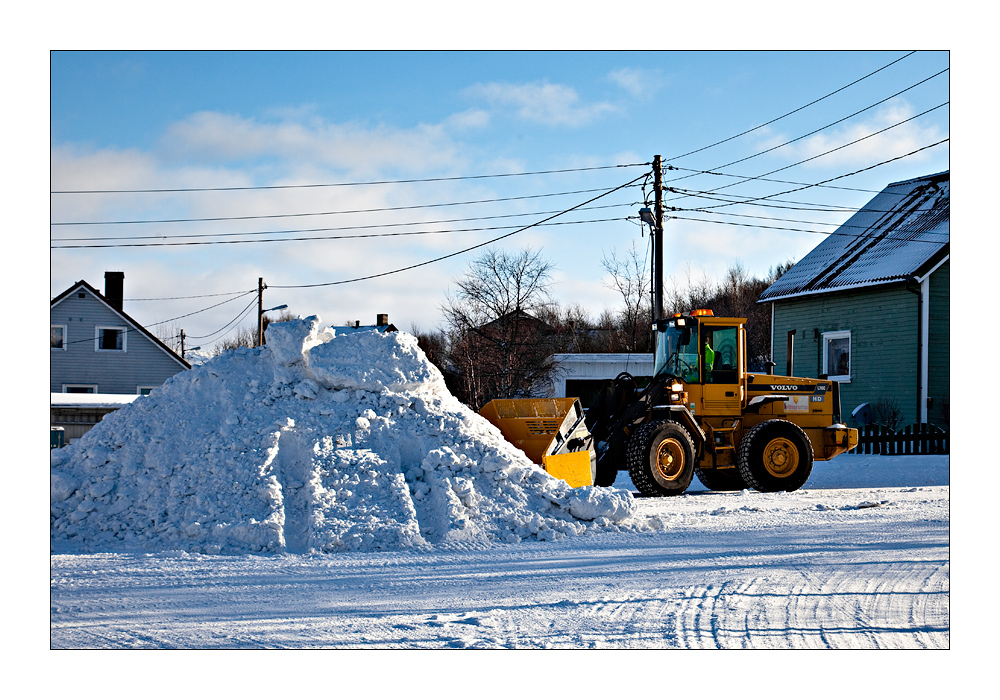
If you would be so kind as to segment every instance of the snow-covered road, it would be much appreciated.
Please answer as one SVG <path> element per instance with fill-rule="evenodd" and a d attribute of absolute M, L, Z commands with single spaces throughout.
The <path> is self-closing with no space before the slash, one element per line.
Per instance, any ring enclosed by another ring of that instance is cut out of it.
<path fill-rule="evenodd" d="M 525 541 L 515 544 L 444 545 L 403 551 L 300 555 L 226 556 L 187 553 L 56 555 L 51 557 L 51 647 L 56 648 L 503 648 L 870 648 L 939 649 L 950 646 L 949 575 L 949 474 L 947 457 L 872 457 L 849 455 L 816 466 L 807 488 L 794 493 L 706 492 L 697 483 L 685 497 L 639 500 L 639 517 L 654 517 L 663 527 L 652 531 L 595 532 L 554 542 Z M 615 485 L 631 488 L 626 474 Z"/>

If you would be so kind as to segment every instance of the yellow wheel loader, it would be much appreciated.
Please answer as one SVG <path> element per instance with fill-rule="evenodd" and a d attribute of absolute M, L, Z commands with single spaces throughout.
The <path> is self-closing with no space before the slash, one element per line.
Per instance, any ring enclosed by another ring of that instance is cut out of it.
<path fill-rule="evenodd" d="M 669 496 L 684 493 L 696 473 L 705 486 L 714 490 L 794 491 L 805 484 L 815 460 L 828 460 L 856 446 L 858 431 L 842 424 L 839 385 L 836 381 L 750 373 L 747 369 L 745 318 L 715 317 L 709 309 L 657 321 L 654 378 L 640 392 L 632 376 L 623 373 L 607 383 L 586 416 L 586 424 L 595 443 L 597 456 L 595 484 L 612 485 L 620 468 L 627 469 L 635 487 L 646 496 Z"/>
<path fill-rule="evenodd" d="M 832 380 L 748 373 L 745 318 L 716 317 L 707 308 L 663 318 L 663 245 L 662 160 L 657 154 L 653 159 L 655 206 L 640 209 L 640 219 L 651 226 L 655 358 L 653 378 L 642 391 L 627 372 L 607 382 L 582 422 L 566 408 L 553 408 L 555 424 L 562 422 L 559 412 L 574 425 L 576 457 L 568 440 L 555 438 L 554 430 L 543 440 L 548 451 L 533 458 L 552 473 L 557 462 L 576 460 L 576 485 L 582 485 L 585 454 L 591 455 L 591 484 L 612 486 L 620 469 L 627 469 L 634 485 L 643 494 L 651 496 L 681 495 L 696 475 L 711 490 L 795 491 L 807 482 L 814 460 L 828 460 L 855 447 L 859 432 L 842 424 L 839 384 Z M 504 431 L 503 423 L 517 423 L 517 417 L 504 418 L 487 406 L 483 413 Z M 531 413 L 531 405 L 517 406 L 518 399 L 509 411 Z M 542 458 L 553 456 L 552 466 Z"/>

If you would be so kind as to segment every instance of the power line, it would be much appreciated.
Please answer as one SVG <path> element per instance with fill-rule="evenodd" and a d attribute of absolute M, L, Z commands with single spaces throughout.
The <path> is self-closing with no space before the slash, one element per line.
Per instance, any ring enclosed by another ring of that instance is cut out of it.
<path fill-rule="evenodd" d="M 775 199 L 768 202 L 756 202 L 754 206 L 771 209 L 782 209 L 796 211 L 824 212 L 853 214 L 858 212 L 875 213 L 893 213 L 895 209 L 874 209 L 866 206 L 859 209 L 853 206 L 837 205 L 825 205 L 791 200 Z M 698 198 L 734 204 L 743 204 L 742 200 L 725 199 L 722 197 L 738 197 L 738 195 L 718 194 L 706 191 L 691 190 L 678 188 L 668 188 L 669 191 L 692 198 Z M 665 211 L 706 211 L 701 207 L 665 207 Z M 788 204 L 796 204 L 802 206 L 784 206 L 772 202 L 782 202 Z M 926 209 L 915 212 L 931 211 Z M 806 184 L 804 183 L 789 183 L 793 184 Z M 876 193 L 881 195 L 884 191 Z M 726 214 L 736 216 L 736 214 Z"/>
<path fill-rule="evenodd" d="M 716 211 L 709 211 L 701 209 L 684 210 L 696 214 L 700 213 L 761 220 L 804 224 L 820 226 L 834 226 L 840 228 L 865 229 L 871 229 L 871 224 L 850 224 L 845 222 L 840 224 L 827 222 L 808 221 L 784 218 Z M 938 207 L 923 209 L 913 209 L 904 211 L 896 210 L 872 210 L 866 209 L 860 210 L 855 213 L 880 213 L 903 214 L 910 216 L 936 211 Z M 672 215 L 668 218 L 673 218 L 697 221 L 706 221 L 703 219 L 696 219 L 688 217 Z M 715 223 L 728 223 L 726 222 L 711 221 Z M 753 224 L 744 224 L 751 227 Z M 817 231 L 810 232 L 821 233 Z"/>
<path fill-rule="evenodd" d="M 326 183 L 290 185 L 190 188 L 138 189 L 114 190 L 74 190 L 52 191 L 49 194 L 121 194 L 144 193 L 165 193 L 262 190 L 341 187 L 420 183 L 498 178 L 591 171 L 644 166 L 648 167 L 650 163 L 631 163 L 605 166 L 598 166 L 513 173 L 507 173 L 464 176 L 355 182 Z"/>
<path fill-rule="evenodd" d="M 884 70 L 916 53 L 916 50 L 911 52 L 868 74 L 824 96 L 762 124 L 735 135 L 701 148 L 680 155 L 668 157 L 667 160 L 675 160 L 692 155 L 735 139 L 774 123 L 784 118 L 803 110 L 844 90 Z"/>
<path fill-rule="evenodd" d="M 474 245 L 452 253 L 401 268 L 356 278 L 331 282 L 302 285 L 269 285 L 269 288 L 310 288 L 346 284 L 378 278 L 410 270 L 454 257 L 491 244 L 547 222 L 559 216 L 584 206 L 624 188 L 632 185 L 645 178 L 648 174 L 644 174 L 628 182 L 606 191 L 606 192 L 537 222 L 482 243 Z"/>
<path fill-rule="evenodd" d="M 247 316 L 249 312 L 257 302 L 256 297 L 232 320 L 218 330 L 206 335 L 198 336 L 186 336 L 187 338 L 200 340 L 212 337 L 230 329 L 230 327 L 241 321 Z"/>
<path fill-rule="evenodd" d="M 149 220 L 82 222 L 53 222 L 49 226 L 121 225 L 126 224 L 182 223 L 241 220 L 318 216 L 383 212 L 457 206 L 534 199 L 582 194 L 603 191 L 603 187 L 590 189 L 531 195 L 456 202 L 362 209 L 304 213 L 244 216 Z"/>
<path fill-rule="evenodd" d="M 730 183 L 708 191 L 713 192 L 738 185 L 754 180 L 762 180 L 768 175 L 783 171 L 822 157 L 856 144 L 902 125 L 949 104 L 948 101 L 935 107 L 879 130 L 824 152 L 768 172 L 760 176 L 747 177 L 740 182 Z M 720 173 L 709 171 L 702 171 L 706 174 L 720 175 Z M 790 143 L 790 142 L 774 148 L 779 148 Z"/>
<path fill-rule="evenodd" d="M 423 221 L 400 222 L 351 226 L 277 230 L 187 234 L 158 234 L 130 236 L 72 237 L 53 239 L 58 242 L 81 241 L 92 241 L 170 239 L 205 238 L 212 237 L 274 235 L 292 233 L 313 233 L 327 231 L 361 230 L 375 228 L 386 228 L 480 221 L 543 215 L 554 213 L 562 210 L 548 210 L 522 213 Z M 578 211 L 615 208 L 636 205 L 637 201 L 628 203 L 583 207 Z"/>
<path fill-rule="evenodd" d="M 946 68 L 898 92 L 853 113 L 831 123 L 778 145 L 748 156 L 714 168 L 718 169 L 723 168 L 749 160 L 791 144 L 820 132 L 845 121 L 888 101 L 950 70 Z M 950 103 L 946 102 L 900 123 L 903 123 L 946 105 Z M 683 178 L 678 178 L 674 181 L 692 176 L 688 175 Z"/>
<path fill-rule="evenodd" d="M 827 236 L 832 235 L 860 238 L 864 237 L 866 233 L 853 233 L 837 231 L 821 231 L 788 227 L 784 227 L 724 221 L 681 216 L 671 216 L 670 218 L 706 223 L 710 223 L 729 226 L 734 226 L 807 233 Z M 903 237 L 887 235 L 879 238 L 882 240 L 895 240 L 942 245 L 945 241 Z M 921 233 L 923 230 L 913 229 L 902 229 L 895 233 Z M 834 226 L 836 224 L 818 224 Z M 867 232 L 871 227 L 865 227 Z"/>
<path fill-rule="evenodd" d="M 816 183 L 804 185 L 804 186 L 760 197 L 756 197 L 705 208 L 718 208 L 726 206 L 731 206 L 735 204 L 747 204 L 819 186 L 829 182 L 859 174 L 867 171 L 907 157 L 950 141 L 950 138 L 946 138 L 939 141 L 917 149 L 908 153 L 892 158 L 880 162 L 855 171 L 830 178 Z"/>
<path fill-rule="evenodd" d="M 419 231 L 319 236 L 308 236 L 273 238 L 263 238 L 235 240 L 189 241 L 132 243 L 103 243 L 60 245 L 49 246 L 52 250 L 69 249 L 118 248 L 141 247 L 173 247 L 273 243 L 331 240 L 341 240 L 367 238 L 433 235 L 501 230 L 515 228 L 511 226 L 495 226 L 493 227 L 474 227 L 458 229 L 444 229 L 428 231 Z M 622 217 L 539 224 L 533 225 L 573 225 L 621 221 Z"/>
<path fill-rule="evenodd" d="M 254 292 L 256 290 L 250 290 L 219 303 L 194 312 L 150 324 L 146 325 L 159 325 L 185 318 L 192 316 L 231 302 L 243 297 Z"/>
<path fill-rule="evenodd" d="M 151 298 L 134 298 L 124 299 L 124 301 L 134 302 L 151 301 L 181 300 L 188 299 L 203 298 L 223 296 L 241 295 L 249 292 L 256 291 L 256 289 L 248 290 L 230 292 L 183 296 Z"/>

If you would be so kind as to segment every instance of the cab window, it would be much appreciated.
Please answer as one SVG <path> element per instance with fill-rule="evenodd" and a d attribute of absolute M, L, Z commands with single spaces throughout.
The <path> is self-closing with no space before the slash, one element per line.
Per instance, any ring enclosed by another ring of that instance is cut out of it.
<path fill-rule="evenodd" d="M 703 383 L 715 383 L 736 384 L 739 376 L 738 369 L 739 356 L 738 351 L 738 327 L 721 327 L 703 326 L 700 347 L 700 355 Z"/>

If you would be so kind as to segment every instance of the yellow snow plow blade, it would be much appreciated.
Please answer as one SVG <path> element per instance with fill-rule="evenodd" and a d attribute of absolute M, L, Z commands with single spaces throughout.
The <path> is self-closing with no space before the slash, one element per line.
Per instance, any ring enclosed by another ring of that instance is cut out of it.
<path fill-rule="evenodd" d="M 588 486 L 593 485 L 591 462 L 589 451 L 582 451 L 556 455 L 547 455 L 542 458 L 544 469 L 555 478 L 564 480 L 572 487 Z"/>
<path fill-rule="evenodd" d="M 552 398 L 548 399 L 494 399 L 481 409 L 480 414 L 500 429 L 505 439 L 523 451 L 533 461 L 555 477 L 565 479 L 572 487 L 593 485 L 596 460 L 592 439 L 584 421 L 584 412 L 577 398 Z"/>

